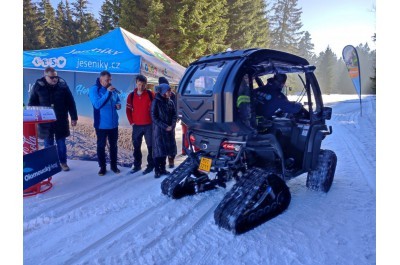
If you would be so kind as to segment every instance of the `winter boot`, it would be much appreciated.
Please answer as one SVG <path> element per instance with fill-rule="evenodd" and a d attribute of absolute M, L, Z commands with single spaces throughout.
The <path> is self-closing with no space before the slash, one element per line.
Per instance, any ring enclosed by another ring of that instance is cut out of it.
<path fill-rule="evenodd" d="M 164 168 L 163 168 L 161 169 L 160 170 L 160 174 L 163 175 L 168 175 L 171 173 L 168 171 Z"/>
<path fill-rule="evenodd" d="M 68 165 L 66 164 L 68 163 L 61 163 L 60 165 L 63 171 L 69 171 L 70 169 Z"/>
<path fill-rule="evenodd" d="M 119 168 L 115 165 L 116 166 L 111 166 L 111 170 L 115 173 L 117 174 L 121 172 L 120 171 Z"/>
<path fill-rule="evenodd" d="M 104 166 L 105 167 L 101 167 L 99 172 L 98 173 L 99 176 L 104 176 L 106 173 L 106 167 Z"/>
<path fill-rule="evenodd" d="M 139 166 L 132 166 L 131 170 L 130 171 L 131 174 L 135 173 L 141 170 L 141 167 Z"/>
<path fill-rule="evenodd" d="M 143 175 L 145 175 L 153 171 L 154 167 L 149 166 L 148 165 L 144 171 L 143 170 Z"/>
<path fill-rule="evenodd" d="M 159 170 L 155 170 L 154 178 L 160 178 L 161 176 L 161 174 Z"/>
<path fill-rule="evenodd" d="M 172 157 L 168 157 L 169 168 L 174 168 L 174 158 Z"/>

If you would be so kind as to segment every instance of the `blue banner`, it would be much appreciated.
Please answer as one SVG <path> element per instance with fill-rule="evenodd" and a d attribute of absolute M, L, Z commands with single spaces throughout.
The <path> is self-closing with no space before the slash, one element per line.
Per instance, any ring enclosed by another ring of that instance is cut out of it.
<path fill-rule="evenodd" d="M 24 162 L 23 171 L 23 188 L 24 190 L 48 178 L 61 171 L 56 147 L 55 145 L 50 147 L 40 150 L 34 152 L 23 156 L 23 164 Z"/>
<path fill-rule="evenodd" d="M 108 70 L 112 73 L 123 73 L 136 74 L 140 73 L 140 67 L 141 57 L 132 53 L 127 46 L 122 36 L 120 27 L 102 36 L 87 42 L 75 45 L 51 49 L 25 51 L 23 54 L 23 67 L 33 69 L 44 69 L 49 66 L 58 70 L 80 72 L 91 72 L 98 73 L 104 70 Z"/>

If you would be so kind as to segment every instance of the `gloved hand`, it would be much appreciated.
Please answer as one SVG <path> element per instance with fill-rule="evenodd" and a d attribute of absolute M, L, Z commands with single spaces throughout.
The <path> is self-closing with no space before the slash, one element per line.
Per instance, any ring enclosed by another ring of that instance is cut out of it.
<path fill-rule="evenodd" d="M 300 111 L 295 114 L 294 115 L 295 118 L 298 119 L 309 119 L 310 117 L 309 112 L 302 106 L 300 110 Z"/>
<path fill-rule="evenodd" d="M 277 112 L 276 110 L 274 114 L 275 116 L 280 118 L 284 116 L 284 112 L 280 109 L 277 110 Z"/>

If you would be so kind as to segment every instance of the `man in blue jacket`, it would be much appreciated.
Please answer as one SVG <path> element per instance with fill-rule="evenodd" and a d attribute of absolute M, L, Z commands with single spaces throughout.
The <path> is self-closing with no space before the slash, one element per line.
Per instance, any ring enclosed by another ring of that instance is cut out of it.
<path fill-rule="evenodd" d="M 257 115 L 261 115 L 268 119 L 272 117 L 279 108 L 284 114 L 285 113 L 295 114 L 303 112 L 307 112 L 300 103 L 296 102 L 292 102 L 288 100 L 286 96 L 281 92 L 286 82 L 287 78 L 287 74 L 275 74 L 274 77 L 268 79 L 268 83 L 264 86 L 259 88 L 255 91 L 256 102 L 257 100 L 256 111 Z"/>
<path fill-rule="evenodd" d="M 106 161 L 105 150 L 107 137 L 110 147 L 110 168 L 115 173 L 121 173 L 117 166 L 117 157 L 118 149 L 117 145 L 118 139 L 118 119 L 119 119 L 117 111 L 121 109 L 121 105 L 117 90 L 111 84 L 111 74 L 107 71 L 102 71 L 96 81 L 96 84 L 90 88 L 89 95 L 90 100 L 94 108 L 94 127 L 96 131 L 97 141 L 97 155 L 100 168 L 98 175 L 102 176 L 106 174 Z"/>

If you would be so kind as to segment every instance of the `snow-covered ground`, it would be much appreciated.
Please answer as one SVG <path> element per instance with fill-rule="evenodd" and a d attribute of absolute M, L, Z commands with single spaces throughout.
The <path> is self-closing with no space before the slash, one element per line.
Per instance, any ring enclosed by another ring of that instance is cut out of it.
<path fill-rule="evenodd" d="M 333 108 L 332 120 L 327 123 L 333 127 L 333 134 L 324 139 L 323 148 L 334 150 L 338 158 L 336 173 L 331 190 L 326 194 L 308 190 L 305 186 L 306 174 L 287 182 L 293 197 L 287 211 L 277 217 L 242 235 L 236 236 L 214 225 L 213 212 L 227 190 L 220 189 L 176 200 L 171 199 L 161 194 L 160 185 L 162 179 L 153 179 L 153 173 L 147 175 L 129 174 L 127 168 L 121 168 L 121 174 L 109 173 L 102 177 L 97 176 L 98 167 L 96 162 L 69 160 L 71 171 L 58 173 L 52 180 L 54 187 L 46 193 L 23 199 L 23 244 L 24 264 L 184 264 L 376 264 L 376 104 L 374 95 L 363 97 L 363 115 L 360 116 L 358 97 L 353 95 L 324 97 L 327 104 Z M 176 163 L 183 161 L 181 156 Z"/>

